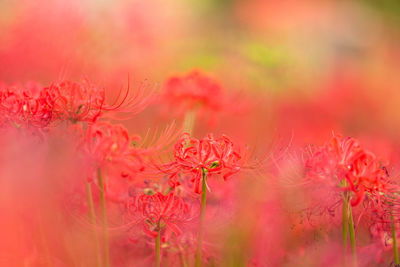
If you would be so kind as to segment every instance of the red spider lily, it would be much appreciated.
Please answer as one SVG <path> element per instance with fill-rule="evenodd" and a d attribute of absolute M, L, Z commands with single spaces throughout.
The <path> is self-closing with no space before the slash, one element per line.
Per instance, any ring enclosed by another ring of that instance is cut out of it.
<path fill-rule="evenodd" d="M 11 122 L 15 127 L 19 127 L 23 125 L 28 127 L 30 126 L 38 128 L 44 128 L 49 124 L 52 118 L 52 107 L 53 103 L 52 101 L 41 96 L 42 87 L 38 84 L 33 83 L 29 83 L 24 86 L 12 86 L 0 85 L 0 103 L 1 125 L 9 125 Z"/>
<path fill-rule="evenodd" d="M 306 161 L 307 175 L 308 177 L 322 179 L 329 183 L 336 185 L 340 182 L 349 171 L 355 159 L 363 153 L 362 149 L 358 141 L 352 138 L 343 139 L 339 136 L 334 135 L 329 143 L 323 146 L 313 153 L 312 157 Z"/>
<path fill-rule="evenodd" d="M 172 107 L 177 108 L 184 112 L 184 113 L 197 107 L 204 107 L 216 111 L 220 109 L 222 105 L 221 99 L 223 99 L 223 91 L 221 86 L 215 81 L 209 77 L 198 71 L 192 71 L 184 76 L 173 76 L 167 80 L 164 86 L 164 91 L 165 99 Z"/>
<path fill-rule="evenodd" d="M 53 110 L 55 119 L 64 120 L 69 120 L 73 122 L 83 121 L 92 123 L 96 122 L 99 117 L 103 115 L 104 111 L 108 111 L 108 116 L 117 120 L 120 114 L 129 114 L 128 117 L 136 114 L 140 112 L 151 102 L 154 97 L 154 90 L 147 95 L 145 91 L 146 87 L 144 83 L 134 94 L 130 94 L 129 84 L 125 94 L 121 97 L 122 90 L 112 105 L 106 103 L 105 89 L 92 84 L 86 79 L 81 82 L 76 82 L 66 81 L 56 82 L 43 89 L 42 97 L 53 101 Z"/>
<path fill-rule="evenodd" d="M 128 195 L 128 188 L 133 184 L 140 181 L 136 179 L 139 174 L 143 175 L 154 175 L 153 169 L 147 167 L 149 157 L 166 153 L 166 147 L 176 140 L 178 133 L 173 123 L 162 132 L 157 131 L 153 134 L 148 133 L 143 139 L 136 135 L 130 136 L 127 130 L 121 125 L 115 125 L 104 122 L 98 122 L 88 125 L 86 130 L 79 124 L 69 128 L 75 128 L 75 134 L 78 133 L 78 148 L 83 156 L 83 160 L 87 162 L 87 175 L 90 182 L 95 177 L 95 173 L 100 169 L 109 177 L 124 179 L 107 179 L 107 197 L 119 202 L 124 200 Z"/>
<path fill-rule="evenodd" d="M 168 114 L 172 112 L 179 116 L 191 114 L 195 115 L 199 118 L 205 119 L 209 125 L 213 126 L 218 119 L 218 115 L 223 111 L 231 110 L 235 112 L 239 111 L 238 107 L 241 106 L 240 102 L 227 95 L 220 84 L 215 80 L 199 71 L 194 70 L 185 75 L 181 75 L 173 76 L 166 80 L 163 87 L 163 93 L 160 99 L 160 103 L 163 108 L 163 114 Z M 235 106 L 231 105 L 235 100 L 238 104 Z"/>
<path fill-rule="evenodd" d="M 193 208 L 181 198 L 177 196 L 172 192 L 167 195 L 158 192 L 152 195 L 143 194 L 130 198 L 126 204 L 127 212 L 130 219 L 137 220 L 142 225 L 144 233 L 149 236 L 155 238 L 156 238 L 159 232 L 164 242 L 168 240 L 172 233 L 178 236 L 182 233 L 181 227 L 192 220 L 194 216 Z"/>
<path fill-rule="evenodd" d="M 85 154 L 92 160 L 94 169 L 101 168 L 113 173 L 117 172 L 120 176 L 125 178 L 130 177 L 144 169 L 144 164 L 139 152 L 133 147 L 132 143 L 140 139 L 137 137 L 130 137 L 126 129 L 120 125 L 114 125 L 104 122 L 89 125 L 87 130 L 85 131 L 81 147 Z"/>
<path fill-rule="evenodd" d="M 73 122 L 83 121 L 93 123 L 102 115 L 103 111 L 110 111 L 127 112 L 135 114 L 144 108 L 152 95 L 145 96 L 141 88 L 136 95 L 128 99 L 129 89 L 126 95 L 122 99 L 118 98 L 119 104 L 109 105 L 105 104 L 105 93 L 104 89 L 99 88 L 85 80 L 82 83 L 66 81 L 52 83 L 50 86 L 44 88 L 36 84 L 28 84 L 24 87 L 17 86 L 9 87 L 4 85 L 0 86 L 0 109 L 3 125 L 8 122 L 12 122 L 17 127 L 23 124 L 42 128 L 48 126 L 50 122 L 69 120 Z"/>
<path fill-rule="evenodd" d="M 184 133 L 175 145 L 174 150 L 174 161 L 164 167 L 167 167 L 164 172 L 170 173 L 170 179 L 169 183 L 172 188 L 180 184 L 178 177 L 180 174 L 189 175 L 189 176 L 194 184 L 194 189 L 195 193 L 201 193 L 201 186 L 203 177 L 202 173 L 206 172 L 207 176 L 220 175 L 226 180 L 230 176 L 237 172 L 241 169 L 241 161 L 242 157 L 240 153 L 235 147 L 232 141 L 226 135 L 219 138 L 215 138 L 210 134 L 205 138 L 199 140 L 192 137 L 187 133 Z"/>
<path fill-rule="evenodd" d="M 307 178 L 311 181 L 316 181 L 329 184 L 333 188 L 341 188 L 341 190 L 352 192 L 351 201 L 352 206 L 358 206 L 366 195 L 370 200 L 372 199 L 375 206 L 383 205 L 385 201 L 394 189 L 394 184 L 389 181 L 386 168 L 381 167 L 373 153 L 361 147 L 359 141 L 353 138 L 340 138 L 342 136 L 334 135 L 330 142 L 317 150 L 306 163 L 307 173 Z"/>
<path fill-rule="evenodd" d="M 359 204 L 363 199 L 366 194 L 369 198 L 374 197 L 374 203 L 378 206 L 389 200 L 388 196 L 392 193 L 395 188 L 395 184 L 389 181 L 389 177 L 386 168 L 380 167 L 376 159 L 375 155 L 368 151 L 364 151 L 366 152 L 354 162 L 352 171 L 348 174 L 349 180 L 348 178 L 349 186 L 350 190 L 356 194 L 356 199 L 352 200 L 352 205 L 355 206 Z"/>
<path fill-rule="evenodd" d="M 52 83 L 50 86 L 45 88 L 42 93 L 44 98 L 52 100 L 53 104 L 53 112 L 55 113 L 56 119 L 63 120 L 69 120 L 73 122 L 82 121 L 95 122 L 100 115 L 105 104 L 105 92 L 87 81 L 85 79 L 82 83 L 66 81 Z"/>

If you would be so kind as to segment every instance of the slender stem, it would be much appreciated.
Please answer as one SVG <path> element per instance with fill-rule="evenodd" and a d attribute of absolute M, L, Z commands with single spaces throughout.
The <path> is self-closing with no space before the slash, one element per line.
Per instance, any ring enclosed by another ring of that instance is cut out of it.
<path fill-rule="evenodd" d="M 193 134 L 194 126 L 196 118 L 196 111 L 194 110 L 189 110 L 186 114 L 184 120 L 184 131 L 189 133 L 191 135 Z"/>
<path fill-rule="evenodd" d="M 185 259 L 183 251 L 183 250 L 179 245 L 179 258 L 180 256 L 181 265 L 182 267 L 186 267 L 188 266 Z"/>
<path fill-rule="evenodd" d="M 101 168 L 98 168 L 98 180 L 100 199 L 101 204 L 102 222 L 103 237 L 104 243 L 104 259 L 105 267 L 109 267 L 110 266 L 109 253 L 108 234 L 107 215 L 106 203 L 104 187 L 104 183 L 102 175 Z"/>
<path fill-rule="evenodd" d="M 342 217 L 342 234 L 343 248 L 346 255 L 347 252 L 348 234 L 348 207 L 347 192 L 344 192 L 343 198 Z"/>
<path fill-rule="evenodd" d="M 199 229 L 198 242 L 196 256 L 195 266 L 197 267 L 201 266 L 201 258 L 202 246 L 204 231 L 204 224 L 205 214 L 206 204 L 207 186 L 206 182 L 207 176 L 206 172 L 203 168 L 202 171 L 202 192 L 201 203 L 200 224 Z"/>
<path fill-rule="evenodd" d="M 86 185 L 86 190 L 88 205 L 89 208 L 90 220 L 93 227 L 96 227 L 96 218 L 93 200 L 92 192 L 90 183 L 86 181 L 85 183 Z M 95 243 L 95 249 L 97 265 L 99 267 L 103 266 L 102 265 L 101 260 L 101 256 L 100 245 L 98 235 L 96 230 L 95 228 L 93 232 L 93 236 Z"/>
<path fill-rule="evenodd" d="M 155 265 L 156 267 L 160 267 L 161 265 L 161 244 L 160 231 L 159 231 L 157 236 L 155 240 Z"/>
<path fill-rule="evenodd" d="M 397 243 L 397 238 L 395 224 L 393 216 L 392 211 L 390 211 L 391 223 L 392 233 L 393 247 L 394 259 L 396 266 L 400 264 L 399 256 L 398 252 Z"/>
<path fill-rule="evenodd" d="M 354 220 L 353 222 L 352 210 L 350 206 L 351 205 L 348 205 L 349 207 L 348 211 L 349 215 L 349 233 L 350 241 L 351 251 L 353 258 L 353 262 L 356 267 L 357 264 L 356 245 L 355 237 Z"/>

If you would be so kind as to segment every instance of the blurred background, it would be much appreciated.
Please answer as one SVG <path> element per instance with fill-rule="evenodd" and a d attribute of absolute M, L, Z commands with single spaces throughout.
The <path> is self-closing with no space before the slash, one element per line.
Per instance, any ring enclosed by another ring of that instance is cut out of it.
<path fill-rule="evenodd" d="M 270 132 L 294 136 L 294 142 L 318 142 L 327 138 L 333 130 L 359 136 L 365 135 L 374 136 L 374 140 L 385 139 L 397 143 L 400 118 L 398 111 L 400 96 L 400 78 L 398 74 L 400 61 L 400 4 L 397 0 L 367 1 L 325 1 L 211 0 L 164 0 L 96 1 L 92 0 L 68 1 L 23 0 L 19 1 L 1 0 L 0 5 L 0 80 L 10 84 L 18 82 L 36 81 L 46 85 L 53 81 L 62 79 L 77 80 L 87 78 L 103 86 L 111 93 L 127 86 L 129 76 L 133 87 L 146 79 L 151 86 L 161 87 L 165 79 L 171 75 L 185 73 L 193 69 L 199 69 L 211 75 L 228 90 L 239 92 L 250 97 L 251 107 L 243 116 L 224 118 L 214 125 L 213 131 L 234 128 L 239 121 L 249 124 L 246 140 L 270 138 Z M 155 125 L 142 118 L 146 128 Z"/>

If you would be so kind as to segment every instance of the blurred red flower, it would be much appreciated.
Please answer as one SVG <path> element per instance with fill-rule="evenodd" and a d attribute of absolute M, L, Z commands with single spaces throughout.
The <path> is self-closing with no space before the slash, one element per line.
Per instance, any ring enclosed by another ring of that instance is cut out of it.
<path fill-rule="evenodd" d="M 380 165 L 373 153 L 363 148 L 360 144 L 358 140 L 350 137 L 344 139 L 339 135 L 334 135 L 329 143 L 321 147 L 306 161 L 307 177 L 310 181 L 314 181 L 326 183 L 335 189 L 341 189 L 338 191 L 345 191 L 352 192 L 351 197 L 351 205 L 356 206 L 360 204 L 366 196 L 377 207 L 384 204 L 384 199 L 391 195 L 395 185 L 389 181 L 389 177 L 386 168 Z"/>
<path fill-rule="evenodd" d="M 160 233 L 163 241 L 167 241 L 173 232 L 177 237 L 182 233 L 181 229 L 182 225 L 188 222 L 194 218 L 193 208 L 181 198 L 177 196 L 172 192 L 167 195 L 158 192 L 152 195 L 144 194 L 135 196 L 129 199 L 126 204 L 128 215 L 128 217 L 135 221 L 136 219 L 140 223 L 145 234 L 151 237 L 156 238 L 159 232 Z"/>

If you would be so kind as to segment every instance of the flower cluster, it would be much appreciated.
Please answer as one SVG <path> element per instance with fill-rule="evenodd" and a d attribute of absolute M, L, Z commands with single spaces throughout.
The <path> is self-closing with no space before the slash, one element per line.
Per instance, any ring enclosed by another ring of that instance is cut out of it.
<path fill-rule="evenodd" d="M 39 84 L 29 83 L 24 86 L 12 86 L 0 85 L 0 108 L 2 116 L 1 125 L 13 125 L 16 127 L 24 126 L 39 129 L 43 129 L 49 126 L 52 122 L 68 121 L 75 123 L 79 121 L 94 123 L 99 117 L 105 105 L 105 100 L 104 91 L 85 80 L 80 83 L 68 81 L 56 82 L 47 87 L 43 87 Z"/>
<path fill-rule="evenodd" d="M 248 167 L 246 150 L 241 149 L 232 139 L 225 135 L 217 137 L 210 133 L 203 138 L 196 138 L 194 134 L 177 130 L 174 123 L 163 131 L 148 131 L 144 137 L 130 133 L 122 123 L 113 123 L 113 119 L 122 118 L 117 114 L 135 114 L 144 108 L 153 98 L 141 89 L 128 98 L 129 92 L 109 105 L 104 90 L 85 80 L 81 82 L 60 81 L 45 87 L 35 83 L 14 86 L 0 85 L 0 127 L 6 132 L 11 129 L 24 133 L 40 132 L 41 142 L 47 144 L 60 137 L 69 147 L 68 151 L 74 158 L 68 166 L 79 166 L 60 193 L 66 213 L 90 230 L 85 229 L 89 253 L 96 256 L 85 265 L 92 266 L 97 259 L 97 266 L 120 266 L 118 257 L 132 258 L 128 265 L 148 266 L 151 252 L 156 264 L 194 266 L 210 262 L 220 248 L 212 248 L 211 235 L 215 233 L 215 225 L 228 218 L 233 220 L 231 229 L 244 228 L 246 238 L 253 236 L 264 240 L 257 241 L 262 247 L 260 251 L 272 251 L 267 237 L 281 238 L 273 232 L 280 228 L 275 226 L 268 232 L 263 229 L 267 223 L 284 225 L 293 218 L 274 207 L 284 202 L 279 194 L 269 189 L 274 183 L 264 179 L 242 180 L 240 190 L 235 190 L 235 182 L 220 191 L 214 177 L 225 181 Z M 333 220 L 337 207 L 342 206 L 342 233 L 344 248 L 350 239 L 351 250 L 356 251 L 356 228 L 367 224 L 371 241 L 369 248 L 377 252 L 377 262 L 387 258 L 391 250 L 396 252 L 400 217 L 399 187 L 395 177 L 375 154 L 367 149 L 355 138 L 334 135 L 328 143 L 312 151 L 306 161 L 301 161 L 301 181 L 310 191 L 294 189 L 295 199 L 302 205 L 310 205 L 307 216 L 329 212 L 329 220 Z M 167 81 L 169 85 L 183 94 L 171 95 L 179 102 L 186 102 L 186 115 L 201 106 L 214 107 L 213 101 L 222 88 L 196 71 L 186 77 Z M 272 213 L 266 219 L 247 226 L 255 211 Z M 247 241 L 240 244 L 234 244 L 231 254 L 240 253 L 247 245 Z M 230 215 L 233 209 L 242 210 L 245 220 Z M 279 263 L 286 253 L 282 249 L 272 261 Z M 320 228 L 327 227 L 321 215 L 317 217 Z M 311 222 L 309 227 L 302 227 L 303 232 L 316 230 Z M 197 89 L 209 87 L 205 95 L 197 94 Z M 261 254 L 253 257 L 254 264 L 263 261 Z M 242 195 L 242 201 L 233 201 L 232 195 Z M 216 188 L 211 197 L 206 199 L 211 187 Z M 114 245 L 125 247 L 120 252 Z M 268 197 L 262 197 L 268 187 Z M 188 88 L 190 96 L 182 93 Z M 284 244 L 284 238 L 275 243 Z M 227 258 L 233 261 L 244 259 Z M 280 160 L 287 160 L 283 154 Z M 62 168 L 62 173 L 70 173 Z M 242 238 L 233 236 L 233 240 Z M 255 209 L 249 210 L 250 204 Z"/>
<path fill-rule="evenodd" d="M 193 1 L 176 0 L 94 1 L 40 0 L 0 1 L 0 238 L 0 266 L 193 267 L 343 266 L 348 267 L 400 266 L 400 89 L 400 19 L 400 0 L 372 1 L 279 1 L 257 0 Z"/>
<path fill-rule="evenodd" d="M 3 126 L 11 125 L 17 127 L 23 126 L 39 129 L 45 128 L 51 124 L 63 121 L 68 121 L 74 123 L 80 122 L 95 123 L 102 116 L 105 111 L 116 114 L 123 113 L 135 114 L 143 109 L 152 101 L 153 93 L 146 95 L 142 86 L 135 95 L 129 97 L 129 88 L 124 96 L 119 98 L 119 103 L 111 105 L 106 103 L 105 98 L 105 89 L 99 87 L 91 83 L 87 79 L 81 82 L 65 81 L 55 82 L 46 87 L 40 85 L 35 83 L 28 83 L 24 86 L 19 85 L 9 86 L 5 84 L 0 84 L 0 110 L 1 118 L 0 125 Z"/>

